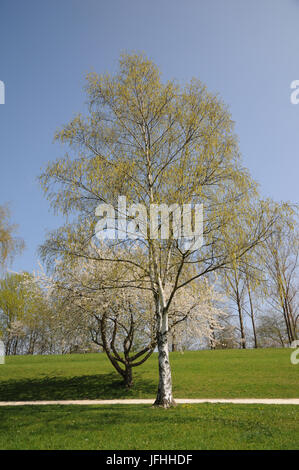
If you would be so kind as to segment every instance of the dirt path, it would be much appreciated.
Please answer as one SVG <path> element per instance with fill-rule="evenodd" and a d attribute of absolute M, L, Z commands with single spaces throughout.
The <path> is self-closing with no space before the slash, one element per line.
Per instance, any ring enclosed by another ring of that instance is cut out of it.
<path fill-rule="evenodd" d="M 109 405 L 122 404 L 126 405 L 137 404 L 153 404 L 154 398 L 152 399 L 124 399 L 102 400 L 60 400 L 26 401 L 0 401 L 0 406 L 13 406 L 36 405 Z M 217 399 L 219 398 L 211 399 L 192 399 L 185 398 L 181 399 L 176 399 L 176 403 L 181 404 L 217 403 L 246 404 L 265 404 L 274 405 L 272 404 L 281 405 L 299 405 L 299 398 L 272 398 L 270 399 L 266 398 L 258 399 L 254 398 L 242 399 Z"/>

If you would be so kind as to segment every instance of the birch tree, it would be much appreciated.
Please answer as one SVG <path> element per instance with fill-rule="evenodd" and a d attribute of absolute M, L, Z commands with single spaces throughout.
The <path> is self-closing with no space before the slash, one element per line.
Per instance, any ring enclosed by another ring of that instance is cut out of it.
<path fill-rule="evenodd" d="M 168 407 L 174 404 L 169 356 L 169 310 L 176 294 L 198 278 L 223 268 L 242 256 L 266 236 L 268 229 L 262 214 L 253 213 L 249 202 L 257 190 L 256 185 L 241 162 L 233 122 L 227 108 L 218 96 L 211 94 L 200 80 L 194 79 L 182 87 L 173 80 L 163 83 L 158 69 L 154 63 L 141 54 L 125 55 L 120 58 L 118 73 L 114 75 L 93 73 L 88 75 L 86 88 L 88 107 L 86 115 L 77 115 L 56 134 L 56 140 L 69 147 L 66 156 L 50 163 L 41 176 L 41 183 L 54 209 L 73 220 L 51 234 L 41 250 L 49 265 L 56 257 L 92 259 L 100 263 L 110 262 L 117 265 L 114 280 L 108 279 L 104 289 L 133 288 L 151 292 L 155 308 L 155 331 L 158 350 L 159 382 L 155 405 Z M 196 226 L 196 204 L 203 204 L 204 212 L 203 245 L 198 247 L 198 236 L 188 237 L 179 236 L 179 227 L 184 228 L 176 219 L 167 237 L 163 235 L 162 224 L 158 225 L 158 237 L 153 236 L 150 224 L 144 223 L 141 230 L 139 220 L 144 207 L 148 217 L 152 207 L 167 208 L 182 208 L 184 204 L 192 204 L 188 216 L 193 219 L 192 228 Z M 117 238 L 110 241 L 112 258 L 103 257 L 90 243 L 101 244 L 96 238 L 96 208 L 103 202 L 112 206 L 118 219 L 113 229 Z M 243 219 L 252 229 L 248 237 L 230 237 L 232 229 L 237 227 L 241 235 Z M 119 195 L 125 196 L 131 212 L 119 207 Z M 128 237 L 125 231 L 134 232 L 134 239 Z M 128 226 L 124 227 L 125 215 L 129 215 Z"/>

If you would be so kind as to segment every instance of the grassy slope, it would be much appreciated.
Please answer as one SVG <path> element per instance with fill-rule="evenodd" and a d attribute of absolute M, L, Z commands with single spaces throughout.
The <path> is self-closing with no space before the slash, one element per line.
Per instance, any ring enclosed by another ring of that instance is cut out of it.
<path fill-rule="evenodd" d="M 0 449 L 121 449 L 133 450 L 147 449 L 156 450 L 169 449 L 176 450 L 189 449 L 297 449 L 299 437 L 298 423 L 299 417 L 299 407 L 288 405 L 219 405 L 205 404 L 201 405 L 183 405 L 171 410 L 155 409 L 142 405 L 128 406 L 124 405 L 106 406 L 26 406 L 0 409 Z"/>
<path fill-rule="evenodd" d="M 0 400 L 80 399 L 113 398 L 151 398 L 155 396 L 157 384 L 157 358 L 155 354 L 143 365 L 135 369 L 135 386 L 127 392 L 119 383 L 119 377 L 103 354 L 87 354 L 81 355 L 47 356 L 30 356 L 8 357 L 5 365 L 0 365 Z M 173 372 L 174 395 L 178 398 L 254 397 L 259 398 L 273 397 L 286 398 L 299 397 L 299 366 L 290 364 L 290 354 L 293 350 L 283 349 L 267 349 L 265 350 L 233 350 L 203 351 L 180 353 L 171 353 L 171 361 Z"/>

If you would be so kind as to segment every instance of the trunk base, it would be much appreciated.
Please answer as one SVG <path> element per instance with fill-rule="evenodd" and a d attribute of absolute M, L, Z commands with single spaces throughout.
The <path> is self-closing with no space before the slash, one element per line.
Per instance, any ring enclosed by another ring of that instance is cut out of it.
<path fill-rule="evenodd" d="M 130 382 L 124 381 L 123 383 L 124 387 L 128 388 L 128 389 L 132 387 L 133 386 L 133 382 L 132 381 Z"/>
<path fill-rule="evenodd" d="M 124 381 L 123 383 L 126 388 L 131 388 L 133 384 L 132 370 L 127 370 L 125 374 L 124 375 Z"/>
<path fill-rule="evenodd" d="M 155 402 L 153 403 L 152 407 L 157 407 L 166 409 L 169 408 L 177 406 L 177 405 L 174 399 L 160 398 L 156 398 Z"/>

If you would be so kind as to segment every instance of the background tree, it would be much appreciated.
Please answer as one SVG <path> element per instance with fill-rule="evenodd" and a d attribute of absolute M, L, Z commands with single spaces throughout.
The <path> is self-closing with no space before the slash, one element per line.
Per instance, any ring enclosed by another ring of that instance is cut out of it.
<path fill-rule="evenodd" d="M 225 298 L 216 290 L 215 283 L 206 279 L 197 279 L 194 283 L 187 285 L 185 289 L 178 291 L 170 308 L 169 315 L 169 326 L 171 347 L 172 351 L 190 349 L 198 349 L 208 343 L 211 348 L 215 349 L 217 344 L 216 333 L 223 328 L 222 323 L 227 316 Z"/>
<path fill-rule="evenodd" d="M 270 311 L 272 312 L 264 313 L 259 317 L 257 325 L 257 333 L 261 347 L 271 347 L 275 348 L 280 347 L 288 347 L 289 341 L 286 331 L 285 324 L 282 314 L 272 310 Z"/>
<path fill-rule="evenodd" d="M 7 274 L 4 279 L 0 280 L 0 301 L 1 323 L 1 334 L 5 344 L 5 355 L 16 354 L 19 341 L 24 336 L 24 325 L 23 320 L 25 312 L 25 291 L 22 284 L 23 274 Z"/>
<path fill-rule="evenodd" d="M 263 244 L 260 252 L 265 270 L 267 274 L 269 295 L 268 300 L 274 312 L 279 311 L 283 317 L 289 344 L 298 338 L 298 323 L 299 319 L 298 308 L 298 262 L 299 242 L 297 216 L 297 208 L 293 208 L 286 204 L 282 204 L 280 217 L 275 223 L 274 229 L 271 235 Z"/>
<path fill-rule="evenodd" d="M 261 209 L 254 209 L 258 206 L 263 207 L 262 213 L 265 220 L 273 221 L 272 225 L 265 240 L 261 244 L 257 244 L 253 249 L 245 253 L 241 258 L 237 259 L 229 266 L 222 271 L 221 279 L 223 288 L 231 302 L 231 306 L 237 311 L 237 322 L 240 335 L 240 348 L 246 348 L 246 329 L 250 339 L 250 325 L 251 327 L 254 347 L 258 348 L 258 341 L 256 323 L 258 311 L 257 307 L 260 299 L 273 298 L 273 292 L 269 292 L 269 274 L 267 268 L 267 263 L 269 263 L 269 256 L 266 252 L 266 247 L 271 244 L 278 227 L 282 225 L 282 220 L 286 221 L 286 217 L 290 217 L 293 211 L 290 205 L 286 203 L 278 204 L 269 199 L 265 200 L 253 200 L 253 210 L 256 214 L 261 213 Z M 232 236 L 242 237 L 248 237 L 253 228 L 244 221 L 243 234 L 236 233 Z M 293 233 L 294 227 L 289 225 L 290 229 Z M 250 320 L 248 323 L 248 316 Z"/>
<path fill-rule="evenodd" d="M 23 273 L 7 273 L 5 277 L 0 281 L 0 326 L 6 349 L 6 354 L 31 354 L 34 352 L 35 344 L 40 334 L 40 326 L 41 320 L 47 309 L 46 303 L 41 288 L 37 289 L 36 285 L 33 281 L 33 276 L 25 272 Z"/>
<path fill-rule="evenodd" d="M 88 332 L 82 328 L 82 324 L 78 325 L 77 319 L 53 296 L 49 297 L 36 276 L 29 273 L 7 273 L 4 279 L 0 280 L 0 331 L 5 344 L 7 355 L 24 354 L 49 354 L 53 353 L 60 354 L 73 352 L 76 345 L 83 346 L 82 333 L 88 336 Z"/>
<path fill-rule="evenodd" d="M 11 224 L 9 220 L 10 215 L 8 207 L 3 204 L 0 208 L 0 267 L 3 268 L 6 262 L 10 261 L 15 254 L 20 252 L 24 247 L 24 242 L 19 238 L 14 235 L 16 227 L 16 225 Z"/>
<path fill-rule="evenodd" d="M 221 324 L 221 328 L 214 331 L 214 342 L 210 345 L 211 349 L 234 349 L 240 347 L 240 334 L 237 327 L 233 324 L 229 315 L 227 317 L 222 319 Z"/>
<path fill-rule="evenodd" d="M 224 283 L 225 290 L 232 304 L 236 307 L 237 311 L 239 327 L 240 337 L 240 347 L 244 349 L 246 348 L 246 336 L 245 332 L 244 309 L 246 289 L 244 279 L 244 274 L 240 268 L 239 263 L 235 263 L 230 270 L 225 270 L 223 279 Z"/>

